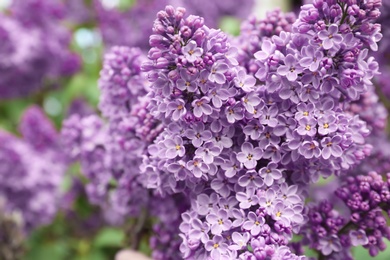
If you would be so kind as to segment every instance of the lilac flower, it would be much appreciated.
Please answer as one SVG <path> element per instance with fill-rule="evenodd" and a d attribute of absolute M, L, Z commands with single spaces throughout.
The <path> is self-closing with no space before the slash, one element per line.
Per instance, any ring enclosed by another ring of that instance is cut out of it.
<path fill-rule="evenodd" d="M 320 117 L 318 120 L 318 133 L 322 135 L 326 135 L 330 133 L 334 133 L 337 129 L 337 125 L 335 116 L 331 115 L 325 115 L 327 116 Z"/>
<path fill-rule="evenodd" d="M 207 221 L 211 226 L 211 233 L 214 235 L 220 235 L 222 232 L 230 229 L 232 223 L 229 218 L 228 215 L 227 211 L 224 209 L 219 209 L 216 213 L 211 213 L 205 217 Z"/>
<path fill-rule="evenodd" d="M 268 186 L 271 187 L 274 182 L 282 178 L 282 174 L 280 170 L 277 169 L 278 165 L 275 163 L 271 162 L 266 166 L 268 167 L 263 167 L 259 172 L 260 176 L 264 179 L 264 183 Z"/>
<path fill-rule="evenodd" d="M 185 153 L 185 147 L 184 147 L 182 138 L 178 136 L 176 136 L 172 139 L 168 139 L 164 141 L 164 144 L 167 150 L 166 151 L 165 156 L 170 159 L 172 159 L 178 156 L 181 157 L 183 157 Z"/>
<path fill-rule="evenodd" d="M 302 117 L 298 122 L 299 124 L 299 128 L 298 126 L 297 131 L 300 135 L 304 135 L 313 136 L 315 135 L 317 131 L 316 129 L 317 121 L 313 118 Z"/>
<path fill-rule="evenodd" d="M 194 107 L 194 115 L 199 118 L 203 116 L 201 115 L 211 115 L 213 110 L 211 106 L 208 104 L 210 100 L 209 99 L 208 97 L 202 97 L 201 99 L 197 99 L 192 102 L 192 106 Z"/>
<path fill-rule="evenodd" d="M 336 235 L 333 235 L 329 237 L 321 238 L 319 241 L 319 247 L 322 253 L 322 254 L 326 255 L 326 256 L 331 254 L 333 252 L 339 252 L 342 248 L 339 239 Z"/>
<path fill-rule="evenodd" d="M 289 54 L 285 57 L 284 65 L 279 67 L 277 71 L 280 75 L 285 76 L 286 76 L 289 81 L 294 81 L 298 78 L 298 74 L 300 74 L 303 70 L 301 66 L 299 64 L 297 60 L 293 55 Z"/>
<path fill-rule="evenodd" d="M 255 111 L 255 107 L 256 107 L 261 103 L 261 99 L 253 92 L 249 94 L 248 94 L 242 98 L 243 104 L 246 110 L 250 113 L 254 113 Z M 258 110 L 259 110 L 263 107 L 262 106 L 257 109 Z"/>
<path fill-rule="evenodd" d="M 183 47 L 182 48 L 182 52 L 187 60 L 187 61 L 192 63 L 196 61 L 199 57 L 200 58 L 203 53 L 203 49 L 198 47 L 197 48 L 197 44 L 195 41 L 191 40 Z"/>
<path fill-rule="evenodd" d="M 237 73 L 237 77 L 235 77 L 234 82 L 237 87 L 242 88 L 245 92 L 249 92 L 252 91 L 254 86 L 256 82 L 256 79 L 252 76 L 246 74 L 245 69 L 241 68 L 242 69 L 239 69 Z"/>
<path fill-rule="evenodd" d="M 331 24 L 327 30 L 323 30 L 318 33 L 318 36 L 321 41 L 322 39 L 322 45 L 325 50 L 328 50 L 333 48 L 338 48 L 340 43 L 343 41 L 343 36 L 338 33 L 339 29 L 337 25 L 335 24 Z"/>
<path fill-rule="evenodd" d="M 240 162 L 237 160 L 236 155 L 236 154 L 232 153 L 229 157 L 229 159 L 224 162 L 221 166 L 221 168 L 225 171 L 225 175 L 227 178 L 231 178 L 234 177 L 241 168 L 240 166 Z"/>
<path fill-rule="evenodd" d="M 187 169 L 191 171 L 196 178 L 201 178 L 203 174 L 204 174 L 210 170 L 210 167 L 200 159 L 198 158 L 194 158 L 194 159 L 187 162 Z"/>
<path fill-rule="evenodd" d="M 319 68 L 320 62 L 321 62 L 324 55 L 323 52 L 322 52 L 310 45 L 311 46 L 304 47 L 302 50 L 303 57 L 304 58 L 300 59 L 299 64 L 303 67 L 308 67 L 311 72 L 315 72 Z"/>
<path fill-rule="evenodd" d="M 290 208 L 285 205 L 281 202 L 277 202 L 275 206 L 273 208 L 272 214 L 272 218 L 277 221 L 283 221 L 287 223 L 290 223 L 292 220 L 293 215 L 294 217 L 294 211 Z"/>
<path fill-rule="evenodd" d="M 241 120 L 244 116 L 242 110 L 243 110 L 242 107 L 237 104 L 235 105 L 230 107 L 226 107 L 225 114 L 226 112 L 227 119 L 229 123 L 233 123 L 236 121 Z"/>
<path fill-rule="evenodd" d="M 206 164 L 210 164 L 214 162 L 214 157 L 218 156 L 220 154 L 221 150 L 218 146 L 216 146 L 211 142 L 206 142 L 195 151 L 196 157 L 199 158 L 203 159 L 203 160 Z"/>
<path fill-rule="evenodd" d="M 250 232 L 252 236 L 258 236 L 261 230 L 261 227 L 265 222 L 264 218 L 262 216 L 258 216 L 254 213 L 253 212 L 249 212 L 248 217 L 248 221 L 245 222 L 242 227 L 246 230 Z"/>
<path fill-rule="evenodd" d="M 209 236 L 208 233 L 210 230 L 210 225 L 206 222 L 202 222 L 198 219 L 196 218 L 191 221 L 192 228 L 190 232 L 189 231 L 189 236 L 193 238 L 194 239 L 200 240 L 204 243 L 205 243 L 209 240 Z"/>
<path fill-rule="evenodd" d="M 195 123 L 193 127 L 191 129 L 187 129 L 185 133 L 185 136 L 190 139 L 192 143 L 195 147 L 199 147 L 201 146 L 203 142 L 208 141 L 212 138 L 212 135 L 210 131 L 209 130 L 205 130 L 205 127 L 203 123 L 199 122 L 197 123 Z"/>
<path fill-rule="evenodd" d="M 263 181 L 259 176 L 257 172 L 253 170 L 250 170 L 246 172 L 245 175 L 241 176 L 238 180 L 238 184 L 242 187 L 248 187 L 259 188 L 263 186 Z"/>
<path fill-rule="evenodd" d="M 364 230 L 353 230 L 349 232 L 349 235 L 351 240 L 351 244 L 354 246 L 366 245 L 369 241 Z"/>
<path fill-rule="evenodd" d="M 209 92 L 209 97 L 210 97 L 213 104 L 215 108 L 221 108 L 223 104 L 222 101 L 226 101 L 229 98 L 235 95 L 235 91 L 233 88 L 227 89 L 222 85 L 218 85 Z"/>
<path fill-rule="evenodd" d="M 260 118 L 260 122 L 264 125 L 267 125 L 271 127 L 275 127 L 278 123 L 277 117 L 278 113 L 278 108 L 275 106 L 273 105 L 269 107 L 265 106 L 263 110 Z"/>
<path fill-rule="evenodd" d="M 263 131 L 264 130 L 264 126 L 258 121 L 256 120 L 252 120 L 254 121 L 251 121 L 245 126 L 243 130 L 244 134 L 248 136 L 253 140 L 258 140 L 258 139 Z"/>
<path fill-rule="evenodd" d="M 263 150 L 258 147 L 254 148 L 252 144 L 248 142 L 246 142 L 241 146 L 241 150 L 242 151 L 237 154 L 237 160 L 242 163 L 244 164 L 247 169 L 252 169 L 256 167 L 257 161 L 261 158 L 263 154 Z"/>
<path fill-rule="evenodd" d="M 229 246 L 229 249 L 235 250 L 237 251 L 242 249 L 246 247 L 248 243 L 250 238 L 250 234 L 247 232 L 245 232 L 242 236 L 242 234 L 238 232 L 234 232 L 232 235 L 232 238 L 233 244 Z"/>
<path fill-rule="evenodd" d="M 270 216 L 273 211 L 273 209 L 276 204 L 276 203 L 278 200 L 278 196 L 275 191 L 271 187 L 262 194 L 264 196 L 260 196 L 259 200 L 258 201 L 261 208 L 265 209 L 265 212 Z"/>
<path fill-rule="evenodd" d="M 199 215 L 207 215 L 209 214 L 211 210 L 217 210 L 217 205 L 219 201 L 219 196 L 215 193 L 210 194 L 210 196 L 207 195 L 202 193 L 203 194 L 198 195 L 196 201 L 197 206 L 196 211 Z"/>
<path fill-rule="evenodd" d="M 304 141 L 299 148 L 299 153 L 305 157 L 306 159 L 317 158 L 321 155 L 321 149 L 319 148 L 319 144 L 317 141 L 313 140 L 311 141 Z"/>
<path fill-rule="evenodd" d="M 193 75 L 191 75 L 184 69 L 180 71 L 180 74 L 181 78 L 177 80 L 176 85 L 177 88 L 183 91 L 186 90 L 190 92 L 194 92 L 197 90 L 197 86 L 196 81 L 198 76 L 197 74 Z"/>
<path fill-rule="evenodd" d="M 173 111 L 172 115 L 172 119 L 175 121 L 177 121 L 186 114 L 187 111 L 185 106 L 185 102 L 181 99 L 176 99 L 168 104 L 167 109 Z"/>
<path fill-rule="evenodd" d="M 246 192 L 237 192 L 236 195 L 237 200 L 240 202 L 239 207 L 243 209 L 247 209 L 254 205 L 256 205 L 258 202 L 258 198 L 255 194 L 255 192 L 256 190 L 252 188 L 248 188 L 247 190 L 246 188 Z"/>
<path fill-rule="evenodd" d="M 221 254 L 222 254 L 226 253 L 228 249 L 228 245 L 222 241 L 224 241 L 224 240 L 222 236 L 218 235 L 215 236 L 214 236 L 212 240 L 210 240 L 205 244 L 205 248 L 207 251 L 211 251 L 211 255 L 212 259 L 220 260 Z"/>
<path fill-rule="evenodd" d="M 340 136 L 336 135 L 337 136 L 329 137 L 325 137 L 321 142 L 322 148 L 323 146 L 322 153 L 322 157 L 325 159 L 329 159 L 331 155 L 332 156 L 336 157 L 336 158 L 341 156 L 343 152 L 342 149 L 339 144 L 341 143 L 342 139 Z"/>
<path fill-rule="evenodd" d="M 208 79 L 212 82 L 214 82 L 220 84 L 224 84 L 226 80 L 224 73 L 227 72 L 228 68 L 229 68 L 227 64 L 218 62 L 216 62 L 211 68 L 210 73 Z"/>

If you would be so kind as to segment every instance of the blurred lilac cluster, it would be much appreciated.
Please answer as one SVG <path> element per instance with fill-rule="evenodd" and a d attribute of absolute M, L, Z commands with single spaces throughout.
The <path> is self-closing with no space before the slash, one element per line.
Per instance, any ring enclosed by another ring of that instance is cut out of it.
<path fill-rule="evenodd" d="M 65 6 L 60 0 L 14 0 L 9 8 L 8 13 L 0 13 L 0 38 L 1 42 L 0 51 L 0 99 L 7 99 L 27 96 L 46 86 L 50 86 L 50 80 L 54 81 L 63 76 L 70 76 L 77 72 L 80 66 L 80 60 L 78 56 L 69 49 L 71 37 L 71 32 L 64 26 L 63 21 L 65 17 Z"/>
<path fill-rule="evenodd" d="M 22 218 L 24 230 L 29 231 L 37 226 L 50 223 L 57 212 L 61 195 L 60 186 L 67 166 L 64 155 L 61 149 L 59 141 L 59 136 L 51 122 L 46 118 L 41 110 L 37 107 L 33 106 L 26 110 L 21 119 L 19 129 L 22 137 L 18 137 L 4 131 L 0 131 L 0 174 L 2 181 L 0 184 L 0 196 L 5 199 L 4 211 L 15 212 L 20 214 Z"/>

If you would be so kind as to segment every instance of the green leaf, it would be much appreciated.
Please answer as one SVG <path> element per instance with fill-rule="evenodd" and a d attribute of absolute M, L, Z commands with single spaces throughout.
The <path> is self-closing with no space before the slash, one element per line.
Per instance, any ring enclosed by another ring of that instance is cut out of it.
<path fill-rule="evenodd" d="M 119 247 L 121 246 L 123 241 L 124 241 L 125 235 L 123 231 L 123 230 L 112 228 L 103 228 L 97 235 L 93 243 L 94 247 Z"/>

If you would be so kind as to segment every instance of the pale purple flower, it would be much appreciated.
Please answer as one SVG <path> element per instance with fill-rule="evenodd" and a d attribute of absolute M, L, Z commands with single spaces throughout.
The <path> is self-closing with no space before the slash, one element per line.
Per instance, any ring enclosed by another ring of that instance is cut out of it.
<path fill-rule="evenodd" d="M 172 119 L 175 121 L 177 121 L 181 119 L 187 112 L 186 108 L 185 107 L 185 102 L 181 99 L 175 99 L 168 104 L 167 109 L 168 110 L 173 111 L 172 115 Z"/>
<path fill-rule="evenodd" d="M 262 43 L 261 47 L 261 51 L 254 53 L 254 57 L 258 60 L 262 62 L 264 62 L 275 52 L 276 46 L 276 45 L 269 40 L 267 39 L 265 39 Z"/>
<path fill-rule="evenodd" d="M 165 156 L 169 159 L 172 159 L 178 156 L 181 157 L 183 157 L 185 153 L 185 149 L 182 138 L 178 136 L 176 136 L 171 139 L 166 139 L 164 142 L 164 144 L 166 148 Z"/>
<path fill-rule="evenodd" d="M 247 232 L 246 232 L 243 234 L 242 234 L 238 232 L 234 232 L 232 235 L 232 239 L 233 243 L 229 246 L 229 249 L 235 250 L 237 251 L 246 248 L 250 238 L 250 234 Z M 250 213 L 252 213 L 251 211 Z"/>
<path fill-rule="evenodd" d="M 199 158 L 194 158 L 194 159 L 187 162 L 187 166 L 186 164 L 188 170 L 191 171 L 196 178 L 200 178 L 206 173 L 210 170 L 210 167 Z"/>
<path fill-rule="evenodd" d="M 286 223 L 291 223 L 292 219 L 293 218 L 295 214 L 294 210 L 288 207 L 282 202 L 277 202 L 273 209 L 272 213 L 271 215 L 274 220 L 279 221 L 283 221 Z"/>
<path fill-rule="evenodd" d="M 259 188 L 263 186 L 263 181 L 262 179 L 257 172 L 253 170 L 249 170 L 242 176 L 238 179 L 238 184 L 242 187 L 248 187 Z"/>
<path fill-rule="evenodd" d="M 221 150 L 218 146 L 215 146 L 213 142 L 206 142 L 195 151 L 196 157 L 197 158 L 201 158 L 206 164 L 210 164 L 214 162 L 214 157 L 218 156 L 220 154 Z"/>
<path fill-rule="evenodd" d="M 302 67 L 308 67 L 311 72 L 315 72 L 318 68 L 322 59 L 324 56 L 323 52 L 311 45 L 302 48 L 302 57 L 299 62 Z"/>
<path fill-rule="evenodd" d="M 225 172 L 225 176 L 229 178 L 231 178 L 235 176 L 237 172 L 241 169 L 240 162 L 237 160 L 236 155 L 235 153 L 231 153 L 228 160 L 226 160 L 222 165 L 221 163 L 221 167 Z"/>
<path fill-rule="evenodd" d="M 337 235 L 331 235 L 330 237 L 320 238 L 318 248 L 319 246 L 319 250 L 321 250 L 322 254 L 326 256 L 330 255 L 333 252 L 339 252 L 342 250 L 342 246 L 339 239 Z"/>
<path fill-rule="evenodd" d="M 258 147 L 254 148 L 252 144 L 248 142 L 244 142 L 241 147 L 241 151 L 237 155 L 237 160 L 242 163 L 244 164 L 244 166 L 248 169 L 252 169 L 256 167 L 257 161 L 261 158 L 263 154 L 263 150 Z"/>
<path fill-rule="evenodd" d="M 211 213 L 205 217 L 207 221 L 210 224 L 211 228 L 211 233 L 215 235 L 219 235 L 224 231 L 225 231 L 229 230 L 232 224 L 231 220 L 229 218 L 227 211 L 224 209 L 219 209 L 216 213 Z"/>
<path fill-rule="evenodd" d="M 278 200 L 278 196 L 273 188 L 272 187 L 268 189 L 259 197 L 259 198 L 258 202 L 260 207 L 263 208 L 268 215 L 271 215 L 271 211 L 272 212 L 277 200 Z"/>
<path fill-rule="evenodd" d="M 364 230 L 360 229 L 358 230 L 352 230 L 349 232 L 349 236 L 351 240 L 351 244 L 354 246 L 356 246 L 367 245 L 369 241 L 366 234 Z"/>
<path fill-rule="evenodd" d="M 211 68 L 211 70 L 208 79 L 212 82 L 214 82 L 220 84 L 224 84 L 226 80 L 224 73 L 228 71 L 229 67 L 227 64 L 220 62 L 215 62 Z"/>
<path fill-rule="evenodd" d="M 240 203 L 239 202 L 239 207 L 243 209 L 247 209 L 254 205 L 258 204 L 258 196 L 254 193 L 256 193 L 256 190 L 253 188 L 249 188 L 244 192 L 237 192 L 236 194 L 236 198 Z"/>
<path fill-rule="evenodd" d="M 201 221 L 197 218 L 196 218 L 191 221 L 191 228 L 189 232 L 189 237 L 193 238 L 192 239 L 200 240 L 203 242 L 201 243 L 205 243 L 209 240 L 209 236 L 208 233 L 210 230 L 210 226 L 207 222 L 203 222 Z"/>
<path fill-rule="evenodd" d="M 318 121 L 318 133 L 322 135 L 326 135 L 330 133 L 335 133 L 333 132 L 337 131 L 338 127 L 336 123 L 336 118 L 334 115 L 330 114 L 331 115 L 326 115 L 319 118 Z"/>
<path fill-rule="evenodd" d="M 245 126 L 243 129 L 244 134 L 248 136 L 253 140 L 258 140 L 258 139 L 263 131 L 264 130 L 264 126 L 258 121 L 260 120 L 252 120 L 246 125 Z"/>
<path fill-rule="evenodd" d="M 203 70 L 199 73 L 198 84 L 200 88 L 203 93 L 207 93 L 209 89 L 214 87 L 216 85 L 208 79 L 210 74 L 207 70 Z"/>
<path fill-rule="evenodd" d="M 279 166 L 276 163 L 272 162 L 271 162 L 265 167 L 261 168 L 259 172 L 260 176 L 264 179 L 264 183 L 269 187 L 276 181 L 282 178 L 282 174 L 280 170 L 276 168 Z"/>
<path fill-rule="evenodd" d="M 224 239 L 222 236 L 218 235 L 217 235 L 213 237 L 213 239 L 208 241 L 205 245 L 205 249 L 210 252 L 211 252 L 211 255 L 212 259 L 217 260 L 218 260 L 221 258 L 221 254 L 225 254 L 228 250 L 228 246 L 225 242 L 224 244 Z"/>
<path fill-rule="evenodd" d="M 263 156 L 264 159 L 271 159 L 273 162 L 278 163 L 281 161 L 282 153 L 283 151 L 279 145 L 275 145 L 271 143 L 272 144 L 268 144 L 265 148 Z"/>
<path fill-rule="evenodd" d="M 338 48 L 343 39 L 342 35 L 338 34 L 339 27 L 335 24 L 331 24 L 327 30 L 323 30 L 318 33 L 318 36 L 321 41 L 322 39 L 322 45 L 325 50 L 328 50 L 334 48 L 332 47 Z"/>
<path fill-rule="evenodd" d="M 319 148 L 319 144 L 317 141 L 313 140 L 303 141 L 299 148 L 299 153 L 305 157 L 306 159 L 310 159 L 314 157 L 317 158 L 321 155 L 321 149 Z"/>
<path fill-rule="evenodd" d="M 280 191 L 281 199 L 283 199 L 285 205 L 289 206 L 303 202 L 302 201 L 302 200 L 298 194 L 298 186 L 296 185 L 289 185 L 286 183 L 282 183 L 280 186 Z"/>
<path fill-rule="evenodd" d="M 269 144 L 278 145 L 280 141 L 280 137 L 276 136 L 273 132 L 273 129 L 269 127 L 266 127 L 261 135 L 259 139 L 259 146 L 261 149 L 265 149 Z"/>
<path fill-rule="evenodd" d="M 254 92 L 251 92 L 243 97 L 242 100 L 244 106 L 247 111 L 252 114 L 255 112 L 255 108 L 256 106 L 259 111 L 264 105 L 264 103 L 262 106 L 258 107 L 258 106 L 262 101 L 258 96 L 258 94 Z"/>
<path fill-rule="evenodd" d="M 219 196 L 215 193 L 210 194 L 210 196 L 207 195 L 202 193 L 203 194 L 198 195 L 196 199 L 196 212 L 200 215 L 204 216 L 209 214 L 211 210 L 217 210 L 217 205 L 219 201 Z"/>
<path fill-rule="evenodd" d="M 304 117 L 313 117 L 314 108 L 315 108 L 313 104 L 311 103 L 299 103 L 297 107 L 297 111 L 295 114 L 295 119 L 298 120 L 299 120 Z"/>
<path fill-rule="evenodd" d="M 332 156 L 337 158 L 341 156 L 343 153 L 343 151 L 339 144 L 341 143 L 342 139 L 342 137 L 338 135 L 331 137 L 324 137 L 326 138 L 322 139 L 321 144 L 323 148 L 322 151 L 322 157 L 327 160 L 328 159 Z"/>
<path fill-rule="evenodd" d="M 258 216 L 253 212 L 249 212 L 248 215 L 248 220 L 244 223 L 242 227 L 246 230 L 250 232 L 252 236 L 256 236 L 259 235 L 262 226 L 265 222 L 264 218 L 262 216 Z"/>
<path fill-rule="evenodd" d="M 229 196 L 231 191 L 233 190 L 234 184 L 230 183 L 232 182 L 232 180 L 226 177 L 223 172 L 219 171 L 218 171 L 216 175 L 218 176 L 212 180 L 210 184 L 210 187 L 223 197 L 225 198 Z M 230 211 L 229 214 L 230 216 Z"/>
<path fill-rule="evenodd" d="M 198 74 L 191 75 L 184 69 L 183 68 L 180 72 L 180 77 L 182 77 L 178 79 L 176 83 L 176 86 L 178 89 L 183 91 L 186 90 L 190 92 L 195 92 L 197 89 L 197 80 Z"/>
<path fill-rule="evenodd" d="M 203 123 L 201 122 L 197 122 L 190 128 L 185 131 L 185 136 L 191 140 L 192 144 L 196 147 L 200 147 L 203 143 L 204 142 L 210 140 L 212 137 L 212 135 L 210 131 L 209 130 L 205 130 L 205 127 Z"/>
<path fill-rule="evenodd" d="M 239 120 L 243 119 L 244 115 L 243 114 L 243 110 L 241 106 L 238 105 L 240 104 L 236 104 L 236 105 L 228 107 L 227 106 L 225 112 L 228 122 L 232 124 Z"/>
<path fill-rule="evenodd" d="M 197 99 L 192 102 L 192 105 L 194 108 L 193 112 L 195 117 L 199 118 L 203 116 L 201 115 L 211 115 L 213 110 L 211 106 L 208 104 L 210 100 L 208 97 L 202 97 L 201 99 Z"/>
<path fill-rule="evenodd" d="M 191 40 L 183 47 L 182 48 L 182 52 L 184 55 L 187 61 L 192 63 L 196 61 L 199 57 L 200 58 L 203 53 L 203 49 L 199 47 L 197 47 L 197 43 L 195 41 Z"/>
<path fill-rule="evenodd" d="M 285 65 L 280 66 L 277 70 L 278 74 L 283 75 L 281 76 L 286 76 L 289 81 L 294 81 L 298 78 L 298 74 L 300 74 L 303 70 L 303 69 L 299 64 L 297 60 L 292 54 L 288 54 L 285 58 L 284 63 Z"/>
<path fill-rule="evenodd" d="M 279 115 L 277 119 L 278 119 L 278 125 L 274 127 L 274 134 L 278 136 L 282 136 L 285 135 L 288 130 L 292 131 L 296 127 L 297 123 L 296 120 L 290 117 L 287 117 L 283 115 Z"/>
<path fill-rule="evenodd" d="M 297 131 L 300 135 L 304 135 L 313 136 L 316 134 L 317 130 L 316 128 L 317 122 L 318 121 L 313 118 L 303 117 L 298 121 L 299 125 Z"/>
<path fill-rule="evenodd" d="M 243 91 L 248 92 L 253 91 L 254 86 L 256 82 L 256 79 L 252 76 L 247 74 L 245 70 L 246 69 L 240 68 L 237 72 L 237 74 L 235 78 L 234 79 L 235 86 L 243 89 Z"/>
<path fill-rule="evenodd" d="M 211 99 L 212 103 L 214 106 L 214 107 L 218 108 L 222 107 L 223 103 L 222 102 L 227 100 L 229 98 L 234 96 L 236 92 L 237 91 L 233 88 L 226 89 L 226 86 L 222 85 L 217 85 L 217 86 L 209 90 L 209 96 Z"/>
<path fill-rule="evenodd" d="M 279 111 L 276 105 L 271 105 L 273 106 L 267 107 L 267 106 L 263 108 L 261 117 L 260 118 L 260 123 L 264 125 L 267 125 L 271 127 L 275 127 L 278 123 L 277 116 Z"/>

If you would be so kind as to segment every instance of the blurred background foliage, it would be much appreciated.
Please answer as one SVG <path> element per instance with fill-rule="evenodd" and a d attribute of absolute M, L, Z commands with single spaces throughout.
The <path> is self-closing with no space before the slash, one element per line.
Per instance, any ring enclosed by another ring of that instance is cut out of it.
<path fill-rule="evenodd" d="M 119 227 L 100 226 L 91 228 L 87 227 L 81 227 L 80 224 L 99 214 L 98 209 L 90 204 L 85 196 L 81 196 L 76 199 L 71 207 L 77 216 L 68 216 L 63 212 L 59 213 L 52 224 L 37 229 L 30 235 L 26 243 L 26 255 L 24 259 L 33 260 L 87 260 L 91 259 L 95 260 L 114 259 L 115 253 L 122 248 L 129 246 L 126 242 L 126 233 L 131 222 Z M 99 91 L 97 84 L 101 67 L 104 47 L 94 20 L 87 23 L 72 27 L 73 34 L 72 49 L 82 56 L 82 69 L 76 75 L 61 82 L 47 82 L 48 86 L 57 85 L 62 87 L 47 88 L 35 95 L 27 98 L 4 101 L 0 101 L 0 127 L 16 134 L 18 123 L 23 111 L 32 104 L 40 104 L 59 130 L 63 119 L 67 116 L 67 111 L 73 100 L 81 99 L 96 109 L 99 101 Z M 268 10 L 279 6 L 282 10 L 289 10 L 289 0 L 259 0 L 256 12 L 262 15 Z M 239 32 L 240 21 L 232 17 L 224 17 L 220 23 L 220 29 L 236 36 Z M 63 187 L 64 194 L 71 186 L 71 181 L 77 179 L 83 182 L 76 165 L 68 171 Z M 123 10 L 130 8 L 137 0 L 100 0 L 108 6 L 116 7 Z M 354 250 L 355 257 L 359 260 L 371 259 L 366 249 L 359 247 Z M 380 253 L 375 259 L 390 260 L 390 249 Z M 141 243 L 140 247 L 142 252 L 149 254 L 148 242 L 146 237 Z M 0 10 L 10 4 L 12 0 L 0 0 Z M 91 4 L 92 0 L 86 0 L 86 4 Z M 316 256 L 313 251 L 307 255 Z"/>

